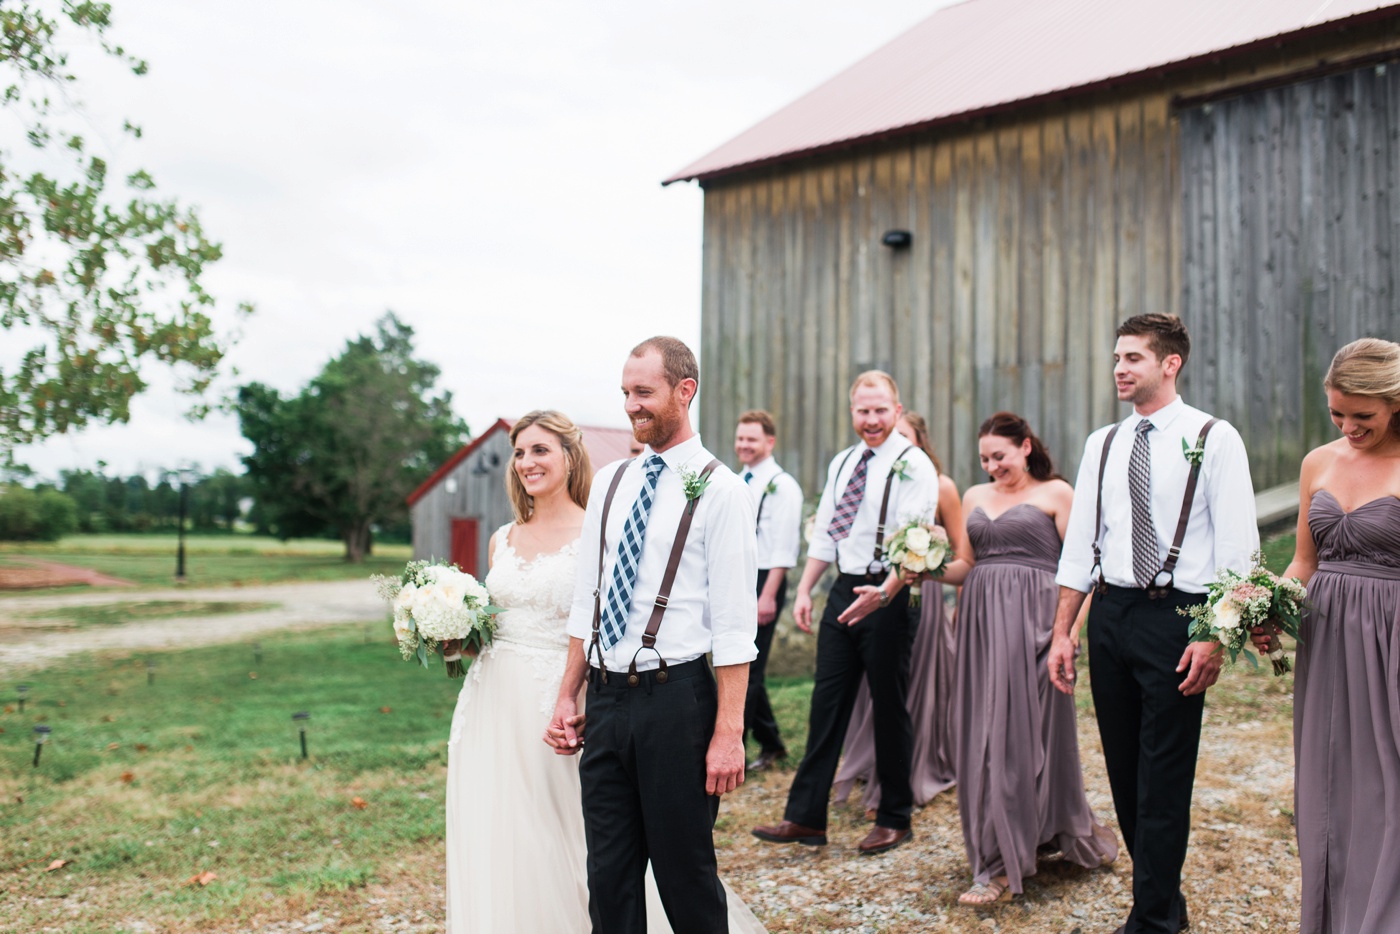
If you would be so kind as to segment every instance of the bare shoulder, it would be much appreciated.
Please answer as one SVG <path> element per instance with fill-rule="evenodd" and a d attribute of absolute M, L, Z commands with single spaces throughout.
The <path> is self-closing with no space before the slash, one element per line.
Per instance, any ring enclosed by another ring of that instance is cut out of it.
<path fill-rule="evenodd" d="M 960 495 L 955 481 L 946 474 L 940 474 L 939 481 L 939 486 L 940 496 L 946 495 L 950 495 L 956 498 Z"/>
<path fill-rule="evenodd" d="M 965 510 L 969 510 L 974 507 L 982 501 L 991 487 L 991 483 L 983 483 L 970 486 L 963 494 L 963 503 Z"/>

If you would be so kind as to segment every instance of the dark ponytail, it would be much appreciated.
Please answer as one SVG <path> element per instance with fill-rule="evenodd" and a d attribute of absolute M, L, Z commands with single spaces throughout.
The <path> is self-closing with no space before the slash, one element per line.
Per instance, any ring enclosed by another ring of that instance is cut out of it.
<path fill-rule="evenodd" d="M 1043 442 L 1034 434 L 1026 420 L 1014 413 L 1003 411 L 995 414 L 981 424 L 978 434 L 979 438 L 991 435 L 1008 439 L 1017 446 L 1029 440 L 1031 447 L 1027 460 L 1028 473 L 1038 481 L 1048 481 L 1057 477 L 1052 460 Z"/>

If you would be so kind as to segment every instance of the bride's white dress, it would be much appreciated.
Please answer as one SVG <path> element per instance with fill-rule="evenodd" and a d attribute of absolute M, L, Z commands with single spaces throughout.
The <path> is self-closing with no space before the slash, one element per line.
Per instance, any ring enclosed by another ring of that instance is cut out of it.
<path fill-rule="evenodd" d="M 577 756 L 557 756 L 541 739 L 554 708 L 569 643 L 565 630 L 575 582 L 577 541 L 560 551 L 523 562 L 510 545 L 510 524 L 496 532 L 492 568 L 485 582 L 496 604 L 505 608 L 494 640 L 469 667 L 451 724 L 446 801 L 447 887 L 447 931 L 452 934 L 564 934 L 589 931 L 585 841 Z M 730 932 L 763 932 L 762 924 L 727 886 Z M 664 912 L 648 871 L 647 908 L 649 934 L 670 934 Z"/>

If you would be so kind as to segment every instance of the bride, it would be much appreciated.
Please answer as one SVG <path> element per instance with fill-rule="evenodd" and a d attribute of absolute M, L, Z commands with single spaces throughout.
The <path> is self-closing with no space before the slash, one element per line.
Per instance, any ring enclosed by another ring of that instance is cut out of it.
<path fill-rule="evenodd" d="M 533 411 L 514 424 L 510 435 L 514 454 L 505 482 L 516 520 L 496 531 L 489 543 L 490 571 L 485 582 L 495 603 L 504 608 L 494 640 L 469 668 L 451 724 L 446 801 L 447 885 L 447 930 L 449 934 L 560 933 L 589 931 L 585 844 L 577 758 L 556 755 L 541 739 L 541 726 L 553 713 L 568 644 L 565 627 L 573 594 L 579 537 L 593 473 L 578 427 L 558 411 Z M 726 886 L 731 932 L 763 932 L 762 924 Z M 647 915 L 650 934 L 670 934 L 655 885 L 647 874 Z"/>

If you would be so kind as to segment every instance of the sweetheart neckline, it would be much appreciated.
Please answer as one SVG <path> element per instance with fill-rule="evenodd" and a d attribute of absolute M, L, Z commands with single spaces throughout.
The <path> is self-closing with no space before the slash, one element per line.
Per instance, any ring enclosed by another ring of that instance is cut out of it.
<path fill-rule="evenodd" d="M 1325 492 L 1337 506 L 1343 516 L 1349 516 L 1362 509 L 1373 504 L 1387 501 L 1400 503 L 1400 497 L 1393 494 L 1384 494 L 1360 504 L 1349 510 L 1345 509 L 1335 495 L 1325 488 L 1321 488 L 1312 493 L 1312 499 Z"/>
<path fill-rule="evenodd" d="M 1028 501 L 1014 504 L 1001 512 L 995 518 L 989 514 L 981 504 L 974 508 L 974 512 L 980 511 L 987 520 L 994 523 L 1016 508 L 1023 507 L 1031 508 L 1053 522 L 1055 518 Z"/>

